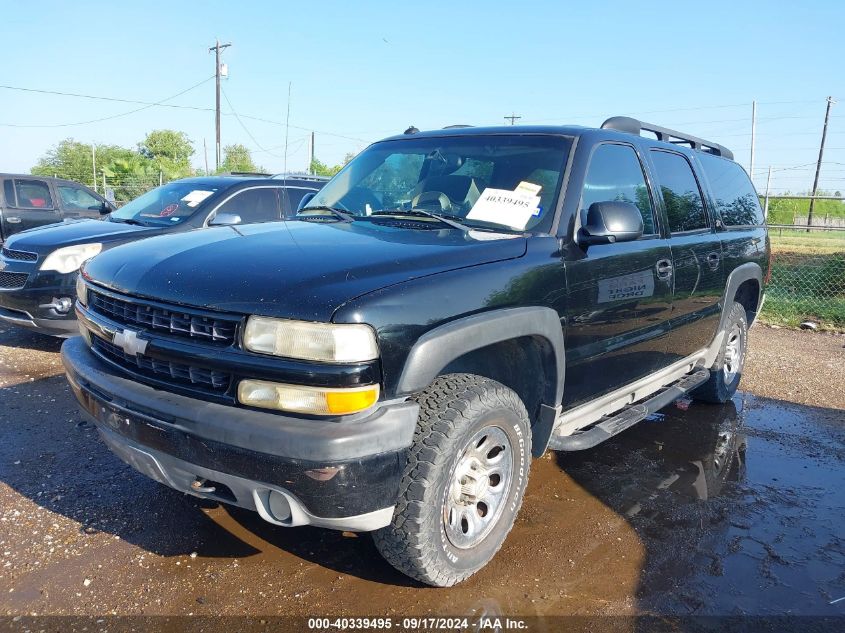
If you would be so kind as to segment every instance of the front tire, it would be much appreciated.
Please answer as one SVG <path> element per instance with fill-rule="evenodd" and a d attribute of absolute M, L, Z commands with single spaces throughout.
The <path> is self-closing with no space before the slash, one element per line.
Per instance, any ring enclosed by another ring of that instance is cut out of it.
<path fill-rule="evenodd" d="M 746 310 L 741 304 L 734 302 L 731 307 L 727 322 L 720 352 L 714 364 L 710 369 L 710 378 L 690 394 L 696 400 L 712 403 L 724 403 L 730 400 L 736 392 L 740 381 L 747 349 L 747 340 L 748 328 Z"/>
<path fill-rule="evenodd" d="M 388 562 L 401 572 L 423 583 L 435 586 L 451 586 L 465 579 L 486 565 L 500 548 L 512 527 L 527 485 L 531 455 L 530 422 L 524 404 L 514 392 L 496 381 L 471 374 L 449 374 L 436 379 L 433 384 L 416 398 L 420 405 L 420 415 L 414 440 L 400 486 L 400 496 L 391 524 L 373 533 L 375 546 Z"/>

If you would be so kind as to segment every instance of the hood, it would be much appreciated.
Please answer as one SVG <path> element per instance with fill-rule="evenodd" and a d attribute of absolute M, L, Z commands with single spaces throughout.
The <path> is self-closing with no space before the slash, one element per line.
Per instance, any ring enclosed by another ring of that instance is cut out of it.
<path fill-rule="evenodd" d="M 87 277 L 114 290 L 173 303 L 239 313 L 329 322 L 335 309 L 347 301 L 361 295 L 403 281 L 460 268 L 520 257 L 526 252 L 526 238 L 519 236 L 452 229 L 414 230 L 365 222 L 321 224 L 303 221 L 214 228 L 175 235 L 167 235 L 121 246 L 92 258 L 84 268 Z"/>
<path fill-rule="evenodd" d="M 45 255 L 61 247 L 97 242 L 107 245 L 162 234 L 162 227 L 148 227 L 116 222 L 89 219 L 85 220 L 71 221 L 34 228 L 12 235 L 5 243 L 6 248 L 34 252 Z"/>

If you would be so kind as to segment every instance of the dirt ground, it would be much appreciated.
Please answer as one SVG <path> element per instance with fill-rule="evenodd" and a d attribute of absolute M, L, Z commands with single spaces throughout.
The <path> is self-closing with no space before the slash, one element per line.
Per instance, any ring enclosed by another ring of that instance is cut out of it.
<path fill-rule="evenodd" d="M 465 583 L 450 589 L 433 589 L 410 582 L 380 559 L 368 536 L 310 528 L 282 529 L 262 522 L 256 514 L 205 502 L 173 491 L 138 474 L 111 454 L 79 412 L 60 370 L 58 342 L 8 327 L 0 327 L 0 615 L 24 614 L 379 615 L 425 614 L 590 615 L 670 614 L 845 615 L 845 553 L 845 336 L 754 327 L 741 394 L 725 406 L 678 403 L 595 449 L 579 453 L 547 455 L 533 464 L 527 497 L 514 529 L 495 561 Z"/>

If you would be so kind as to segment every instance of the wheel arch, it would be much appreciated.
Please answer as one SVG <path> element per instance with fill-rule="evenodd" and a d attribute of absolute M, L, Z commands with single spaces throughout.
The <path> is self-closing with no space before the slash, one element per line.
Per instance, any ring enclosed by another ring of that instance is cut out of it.
<path fill-rule="evenodd" d="M 722 312 L 718 331 L 722 332 L 726 325 L 731 306 L 734 301 L 739 301 L 746 310 L 749 326 L 753 323 L 757 316 L 761 303 L 763 288 L 763 272 L 761 266 L 754 262 L 747 262 L 737 267 L 729 274 L 726 284 L 722 308 Z"/>
<path fill-rule="evenodd" d="M 397 384 L 397 395 L 408 396 L 425 389 L 440 375 L 447 373 L 475 373 L 501 382 L 516 392 L 523 400 L 532 422 L 532 451 L 536 457 L 544 453 L 560 408 L 565 374 L 565 355 L 563 334 L 560 319 L 556 311 L 546 307 L 525 307 L 494 310 L 464 317 L 434 328 L 420 337 L 410 350 Z"/>

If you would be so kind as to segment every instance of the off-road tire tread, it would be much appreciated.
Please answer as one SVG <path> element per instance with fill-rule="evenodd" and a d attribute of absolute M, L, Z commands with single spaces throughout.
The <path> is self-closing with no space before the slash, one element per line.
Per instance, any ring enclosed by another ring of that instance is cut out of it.
<path fill-rule="evenodd" d="M 425 490 L 433 484 L 440 469 L 448 467 L 454 455 L 449 451 L 449 434 L 470 423 L 474 416 L 491 409 L 507 408 L 523 419 L 526 431 L 530 429 L 530 421 L 524 405 L 516 393 L 495 380 L 471 374 L 448 374 L 437 378 L 428 388 L 413 398 L 420 406 L 419 418 L 408 460 L 400 485 L 400 494 L 391 524 L 373 533 L 374 542 L 381 555 L 397 570 L 423 583 L 442 587 L 455 585 L 479 570 L 471 569 L 458 573 L 439 564 L 436 549 L 441 545 L 430 539 L 421 527 L 435 515 L 439 515 L 442 510 L 440 504 L 423 502 Z M 510 520 L 506 535 L 510 530 L 524 498 L 524 486 L 517 505 L 509 519 L 504 514 L 500 520 Z M 525 432 L 527 455 L 525 478 L 527 483 L 531 451 L 530 432 Z M 501 539 L 491 556 L 497 553 L 505 539 Z"/>

